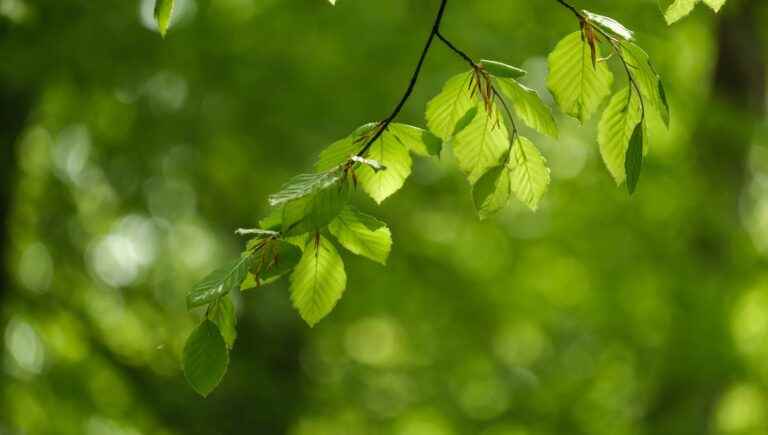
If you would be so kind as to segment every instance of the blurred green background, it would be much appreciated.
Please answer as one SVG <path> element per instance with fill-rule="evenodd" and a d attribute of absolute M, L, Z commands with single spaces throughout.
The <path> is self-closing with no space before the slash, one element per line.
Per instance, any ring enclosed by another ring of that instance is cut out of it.
<path fill-rule="evenodd" d="M 652 130 L 651 149 L 638 193 L 631 198 L 613 182 L 598 156 L 594 121 L 582 128 L 557 112 L 563 138 L 557 142 L 534 136 L 552 165 L 553 183 L 540 211 L 533 214 L 517 203 L 490 222 L 476 220 L 469 188 L 448 155 L 433 161 L 420 160 L 406 188 L 379 208 L 361 194 L 354 201 L 391 224 L 395 245 L 387 268 L 346 254 L 349 288 L 334 313 L 310 330 L 290 306 L 286 282 L 238 296 L 239 334 L 226 379 L 208 399 L 200 399 L 185 383 L 179 364 L 181 346 L 201 313 L 187 313 L 183 296 L 196 280 L 238 254 L 242 242 L 232 230 L 253 225 L 266 211 L 266 197 L 294 174 L 308 171 L 320 150 L 360 125 L 386 116 L 402 94 L 432 22 L 438 0 L 340 0 L 335 8 L 323 0 L 178 0 L 174 24 L 165 41 L 154 30 L 151 1 L 0 0 L 0 246 L 4 268 L 0 280 L 0 434 L 137 435 L 141 434 L 434 435 L 607 435 L 768 434 L 768 130 L 764 119 L 768 1 L 730 0 L 718 17 L 702 6 L 690 17 L 668 28 L 654 0 L 574 0 L 575 5 L 617 18 L 635 31 L 665 79 L 673 110 L 672 131 Z M 444 33 L 474 57 L 496 59 L 529 69 L 528 84 L 544 92 L 547 52 L 579 23 L 552 0 L 453 0 L 445 17 Z M 465 64 L 438 43 L 429 56 L 422 79 L 400 120 L 422 126 L 425 103 Z"/>

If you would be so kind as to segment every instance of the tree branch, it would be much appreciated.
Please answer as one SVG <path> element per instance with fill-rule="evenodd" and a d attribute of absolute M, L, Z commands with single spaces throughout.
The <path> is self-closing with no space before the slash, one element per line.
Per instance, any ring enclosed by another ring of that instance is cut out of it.
<path fill-rule="evenodd" d="M 427 55 L 433 43 L 435 36 L 439 34 L 439 30 L 448 0 L 441 0 L 440 6 L 433 26 L 429 36 L 420 57 L 415 70 L 410 80 L 407 90 L 391 114 L 385 120 L 381 122 L 375 133 L 366 143 L 357 155 L 362 157 L 379 138 L 391 123 L 399 114 L 412 93 L 418 80 L 420 74 Z"/>

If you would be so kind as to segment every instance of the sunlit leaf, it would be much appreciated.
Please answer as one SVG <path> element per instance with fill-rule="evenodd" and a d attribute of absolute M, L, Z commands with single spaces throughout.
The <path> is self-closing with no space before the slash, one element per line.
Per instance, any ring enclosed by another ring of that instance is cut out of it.
<path fill-rule="evenodd" d="M 302 174 L 295 177 L 283 186 L 280 192 L 270 195 L 269 200 L 270 205 L 274 207 L 279 206 L 294 200 L 311 195 L 317 192 L 328 188 L 337 184 L 343 178 L 343 172 L 338 170 L 329 171 L 313 174 Z"/>
<path fill-rule="evenodd" d="M 450 140 L 454 134 L 458 133 L 457 124 L 466 116 L 469 111 L 475 107 L 475 101 L 471 93 L 471 87 L 473 74 L 472 71 L 460 74 L 448 80 L 441 92 L 428 103 L 426 113 L 427 124 L 430 131 L 445 141 Z"/>
<path fill-rule="evenodd" d="M 344 163 L 349 160 L 351 156 L 356 155 L 364 147 L 365 143 L 364 139 L 366 135 L 370 134 L 377 125 L 377 123 L 369 123 L 360 127 L 348 136 L 335 142 L 322 151 L 315 166 L 315 170 L 319 172 L 328 171 Z"/>
<path fill-rule="evenodd" d="M 640 89 L 646 109 L 653 109 L 661 118 L 665 125 L 669 126 L 670 118 L 670 113 L 663 87 L 659 77 L 652 65 L 648 54 L 641 48 L 635 44 L 631 43 L 622 43 L 622 51 L 624 58 L 630 66 L 630 71 Z"/>
<path fill-rule="evenodd" d="M 382 202 L 401 188 L 411 173 L 412 165 L 412 159 L 408 149 L 390 132 L 384 132 L 372 145 L 366 154 L 366 157 L 373 159 L 382 164 L 387 169 L 380 171 L 376 171 L 368 166 L 361 166 L 355 171 L 359 184 L 366 193 L 378 203 Z"/>
<path fill-rule="evenodd" d="M 453 141 L 453 151 L 460 168 L 466 175 L 472 185 L 486 172 L 490 169 L 501 164 L 505 154 L 509 149 L 509 143 L 508 132 L 498 108 L 494 106 L 492 114 L 487 112 L 484 107 L 477 107 L 477 114 L 467 127 L 457 134 Z"/>
<path fill-rule="evenodd" d="M 724 5 L 726 1 L 727 0 L 702 0 L 703 2 L 716 12 L 719 12 L 720 10 Z"/>
<path fill-rule="evenodd" d="M 473 187 L 473 197 L 476 209 L 481 220 L 486 219 L 499 211 L 508 205 L 511 197 L 510 171 L 507 166 L 502 165 L 491 169 L 483 175 Z"/>
<path fill-rule="evenodd" d="M 559 42 L 548 58 L 549 68 L 549 74 L 547 84 L 562 111 L 584 123 L 593 115 L 603 100 L 609 95 L 613 81 L 613 75 L 605 62 L 598 62 L 594 67 L 592 63 L 592 56 L 590 48 L 580 32 L 576 32 L 567 36 Z M 600 57 L 599 45 L 595 56 Z"/>
<path fill-rule="evenodd" d="M 485 70 L 492 75 L 501 78 L 519 78 L 524 76 L 528 73 L 525 70 L 496 61 L 486 60 L 481 60 L 480 63 Z"/>
<path fill-rule="evenodd" d="M 187 340 L 183 352 L 183 368 L 186 379 L 196 392 L 205 397 L 213 391 L 219 383 L 226 372 L 229 358 L 226 344 L 217 326 L 211 321 L 206 319 L 194 330 Z"/>
<path fill-rule="evenodd" d="M 665 18 L 668 24 L 672 24 L 688 15 L 700 0 L 659 0 Z"/>
<path fill-rule="evenodd" d="M 537 210 L 541 199 L 546 192 L 550 182 L 550 172 L 546 160 L 535 145 L 529 139 L 519 136 L 516 140 L 512 149 L 509 164 L 511 189 L 518 199 L 525 204 L 532 210 Z"/>
<path fill-rule="evenodd" d="M 155 0 L 154 16 L 159 32 L 164 38 L 170 25 L 170 24 L 174 8 L 174 0 Z"/>
<path fill-rule="evenodd" d="M 348 206 L 329 224 L 329 230 L 337 239 L 341 245 L 352 253 L 366 257 L 381 264 L 385 264 L 389 255 L 392 243 L 391 234 L 385 223 L 352 207 Z"/>
<path fill-rule="evenodd" d="M 321 229 L 336 217 L 348 201 L 350 190 L 349 184 L 343 179 L 338 179 L 333 183 L 314 190 L 311 194 L 302 196 L 287 203 L 283 206 L 282 227 L 282 234 L 289 236 L 299 235 Z"/>
<path fill-rule="evenodd" d="M 331 312 L 342 295 L 346 286 L 346 275 L 343 262 L 332 243 L 321 235 L 317 235 L 308 241 L 301 259 L 291 276 L 291 300 L 303 319 L 312 327 Z"/>
<path fill-rule="evenodd" d="M 625 160 L 630 139 L 642 116 L 639 98 L 636 91 L 630 92 L 630 87 L 625 87 L 613 96 L 600 121 L 598 128 L 598 140 L 602 159 L 618 185 L 626 180 Z"/>
<path fill-rule="evenodd" d="M 499 89 L 506 97 L 510 99 L 517 115 L 525 124 L 541 133 L 554 138 L 558 138 L 558 129 L 549 106 L 543 102 L 536 91 L 525 86 L 513 79 L 500 79 L 495 81 Z"/>
<path fill-rule="evenodd" d="M 420 128 L 404 124 L 394 123 L 389 126 L 389 131 L 407 148 L 412 152 L 418 155 L 426 157 L 433 156 L 439 156 L 442 149 L 443 141 L 428 131 Z"/>
<path fill-rule="evenodd" d="M 590 22 L 597 25 L 608 32 L 625 40 L 633 40 L 633 32 L 625 27 L 625 26 L 614 19 L 609 17 L 593 13 L 589 11 L 585 10 L 584 13 Z"/>

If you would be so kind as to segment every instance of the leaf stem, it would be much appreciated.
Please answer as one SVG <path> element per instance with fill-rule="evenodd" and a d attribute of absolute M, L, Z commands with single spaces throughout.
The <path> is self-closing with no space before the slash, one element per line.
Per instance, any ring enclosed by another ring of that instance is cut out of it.
<path fill-rule="evenodd" d="M 424 63 L 436 35 L 438 35 L 443 16 L 447 5 L 448 0 L 441 0 L 440 6 L 433 25 L 432 29 L 419 59 L 415 70 L 411 77 L 408 87 L 405 93 L 391 114 L 385 120 L 381 122 L 377 129 L 375 134 L 368 140 L 362 149 L 358 152 L 357 156 L 363 157 L 371 147 L 376 140 L 381 136 L 391 123 L 399 114 L 410 97 L 416 85 Z"/>

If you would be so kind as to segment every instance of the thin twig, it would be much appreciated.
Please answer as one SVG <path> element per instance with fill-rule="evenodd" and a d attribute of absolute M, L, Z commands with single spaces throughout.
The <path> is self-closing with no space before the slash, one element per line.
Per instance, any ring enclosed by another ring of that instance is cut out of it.
<path fill-rule="evenodd" d="M 410 80 L 407 90 L 391 114 L 378 126 L 375 134 L 368 140 L 363 148 L 358 152 L 357 156 L 363 157 L 372 146 L 386 130 L 393 120 L 397 117 L 412 93 L 418 80 L 420 74 L 427 55 L 431 47 L 433 41 L 435 37 L 439 32 L 440 25 L 447 5 L 447 0 L 442 0 L 433 26 L 429 36 L 420 57 L 415 70 Z"/>

